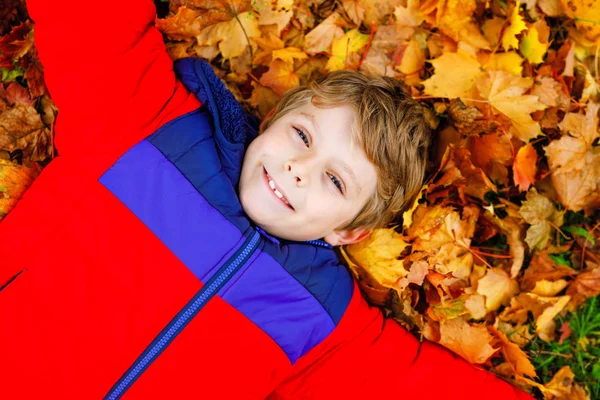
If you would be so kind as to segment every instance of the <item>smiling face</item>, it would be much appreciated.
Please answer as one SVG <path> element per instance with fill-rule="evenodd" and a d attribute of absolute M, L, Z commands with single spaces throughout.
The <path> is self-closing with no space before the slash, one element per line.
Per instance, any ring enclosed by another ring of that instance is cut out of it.
<path fill-rule="evenodd" d="M 351 140 L 354 124 L 354 111 L 349 105 L 330 108 L 319 108 L 309 103 L 281 117 L 270 126 L 251 143 L 245 155 L 240 180 L 240 201 L 245 212 L 257 225 L 272 235 L 289 240 L 309 240 L 323 238 L 333 244 L 340 244 L 331 239 L 336 229 L 350 222 L 360 211 L 370 197 L 375 195 L 377 179 L 375 167 L 369 162 L 360 146 Z"/>

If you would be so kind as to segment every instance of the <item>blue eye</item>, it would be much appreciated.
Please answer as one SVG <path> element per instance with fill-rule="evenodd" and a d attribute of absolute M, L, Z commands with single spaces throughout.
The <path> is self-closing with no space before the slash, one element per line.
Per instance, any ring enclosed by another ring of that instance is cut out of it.
<path fill-rule="evenodd" d="M 329 176 L 331 180 L 336 186 L 343 195 L 344 193 L 344 186 L 342 182 L 336 177 L 333 175 L 328 173 L 327 175 Z"/>
<path fill-rule="evenodd" d="M 300 129 L 295 127 L 293 127 L 294 131 L 295 129 L 296 131 L 307 147 L 309 147 L 310 143 L 308 138 L 306 134 Z"/>

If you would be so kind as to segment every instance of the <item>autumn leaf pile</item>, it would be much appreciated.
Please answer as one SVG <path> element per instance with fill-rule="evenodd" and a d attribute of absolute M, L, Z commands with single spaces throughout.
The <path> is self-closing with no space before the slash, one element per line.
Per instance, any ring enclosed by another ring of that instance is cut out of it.
<path fill-rule="evenodd" d="M 568 323 L 558 326 L 556 321 L 600 293 L 600 134 L 598 130 L 599 89 L 600 0 L 398 0 L 171 0 L 156 22 L 172 58 L 199 57 L 208 60 L 242 105 L 262 119 L 284 92 L 334 70 L 351 69 L 402 79 L 413 96 L 426 106 L 427 120 L 435 132 L 429 173 L 421 195 L 399 226 L 375 231 L 368 239 L 340 250 L 368 299 L 408 328 L 525 389 L 547 399 L 590 399 L 589 382 L 577 381 L 568 366 L 549 376 L 539 376 L 529 358 L 531 342 L 561 343 L 571 335 Z M 0 217 L 9 210 L 40 169 L 31 161 L 47 160 L 52 154 L 52 127 L 56 110 L 47 96 L 32 40 L 33 24 L 23 20 L 22 2 L 7 0 L 6 23 L 0 26 L 0 72 L 0 188 L 6 203 L 0 203 Z M 598 346 L 597 337 L 584 346 Z"/>

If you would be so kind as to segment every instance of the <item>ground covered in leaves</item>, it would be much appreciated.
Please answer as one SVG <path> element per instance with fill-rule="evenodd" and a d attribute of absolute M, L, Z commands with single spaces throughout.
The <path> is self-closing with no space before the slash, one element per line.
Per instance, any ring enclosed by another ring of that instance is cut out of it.
<path fill-rule="evenodd" d="M 387 313 L 420 336 L 438 343 L 544 399 L 600 399 L 600 215 L 599 76 L 600 0 L 362 0 L 173 0 L 157 4 L 160 18 L 156 21 L 172 58 L 201 57 L 208 60 L 240 102 L 253 114 L 264 117 L 284 92 L 335 69 L 351 69 L 403 79 L 409 92 L 426 106 L 427 119 L 435 133 L 428 176 L 418 201 L 389 229 L 378 230 L 367 240 L 340 250 L 370 301 L 385 308 Z M 34 29 L 21 0 L 0 0 L 0 219 L 8 213 L 45 164 L 54 156 L 53 127 L 57 111 L 46 91 L 33 40 Z"/>

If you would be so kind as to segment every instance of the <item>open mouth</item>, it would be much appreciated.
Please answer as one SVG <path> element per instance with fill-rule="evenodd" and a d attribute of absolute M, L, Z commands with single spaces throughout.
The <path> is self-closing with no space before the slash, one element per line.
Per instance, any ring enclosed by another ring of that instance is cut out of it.
<path fill-rule="evenodd" d="M 271 191 L 275 196 L 278 199 L 285 205 L 289 208 L 293 210 L 294 210 L 290 203 L 281 190 L 274 181 L 269 175 L 265 168 L 263 167 L 265 177 L 268 185 Z"/>

